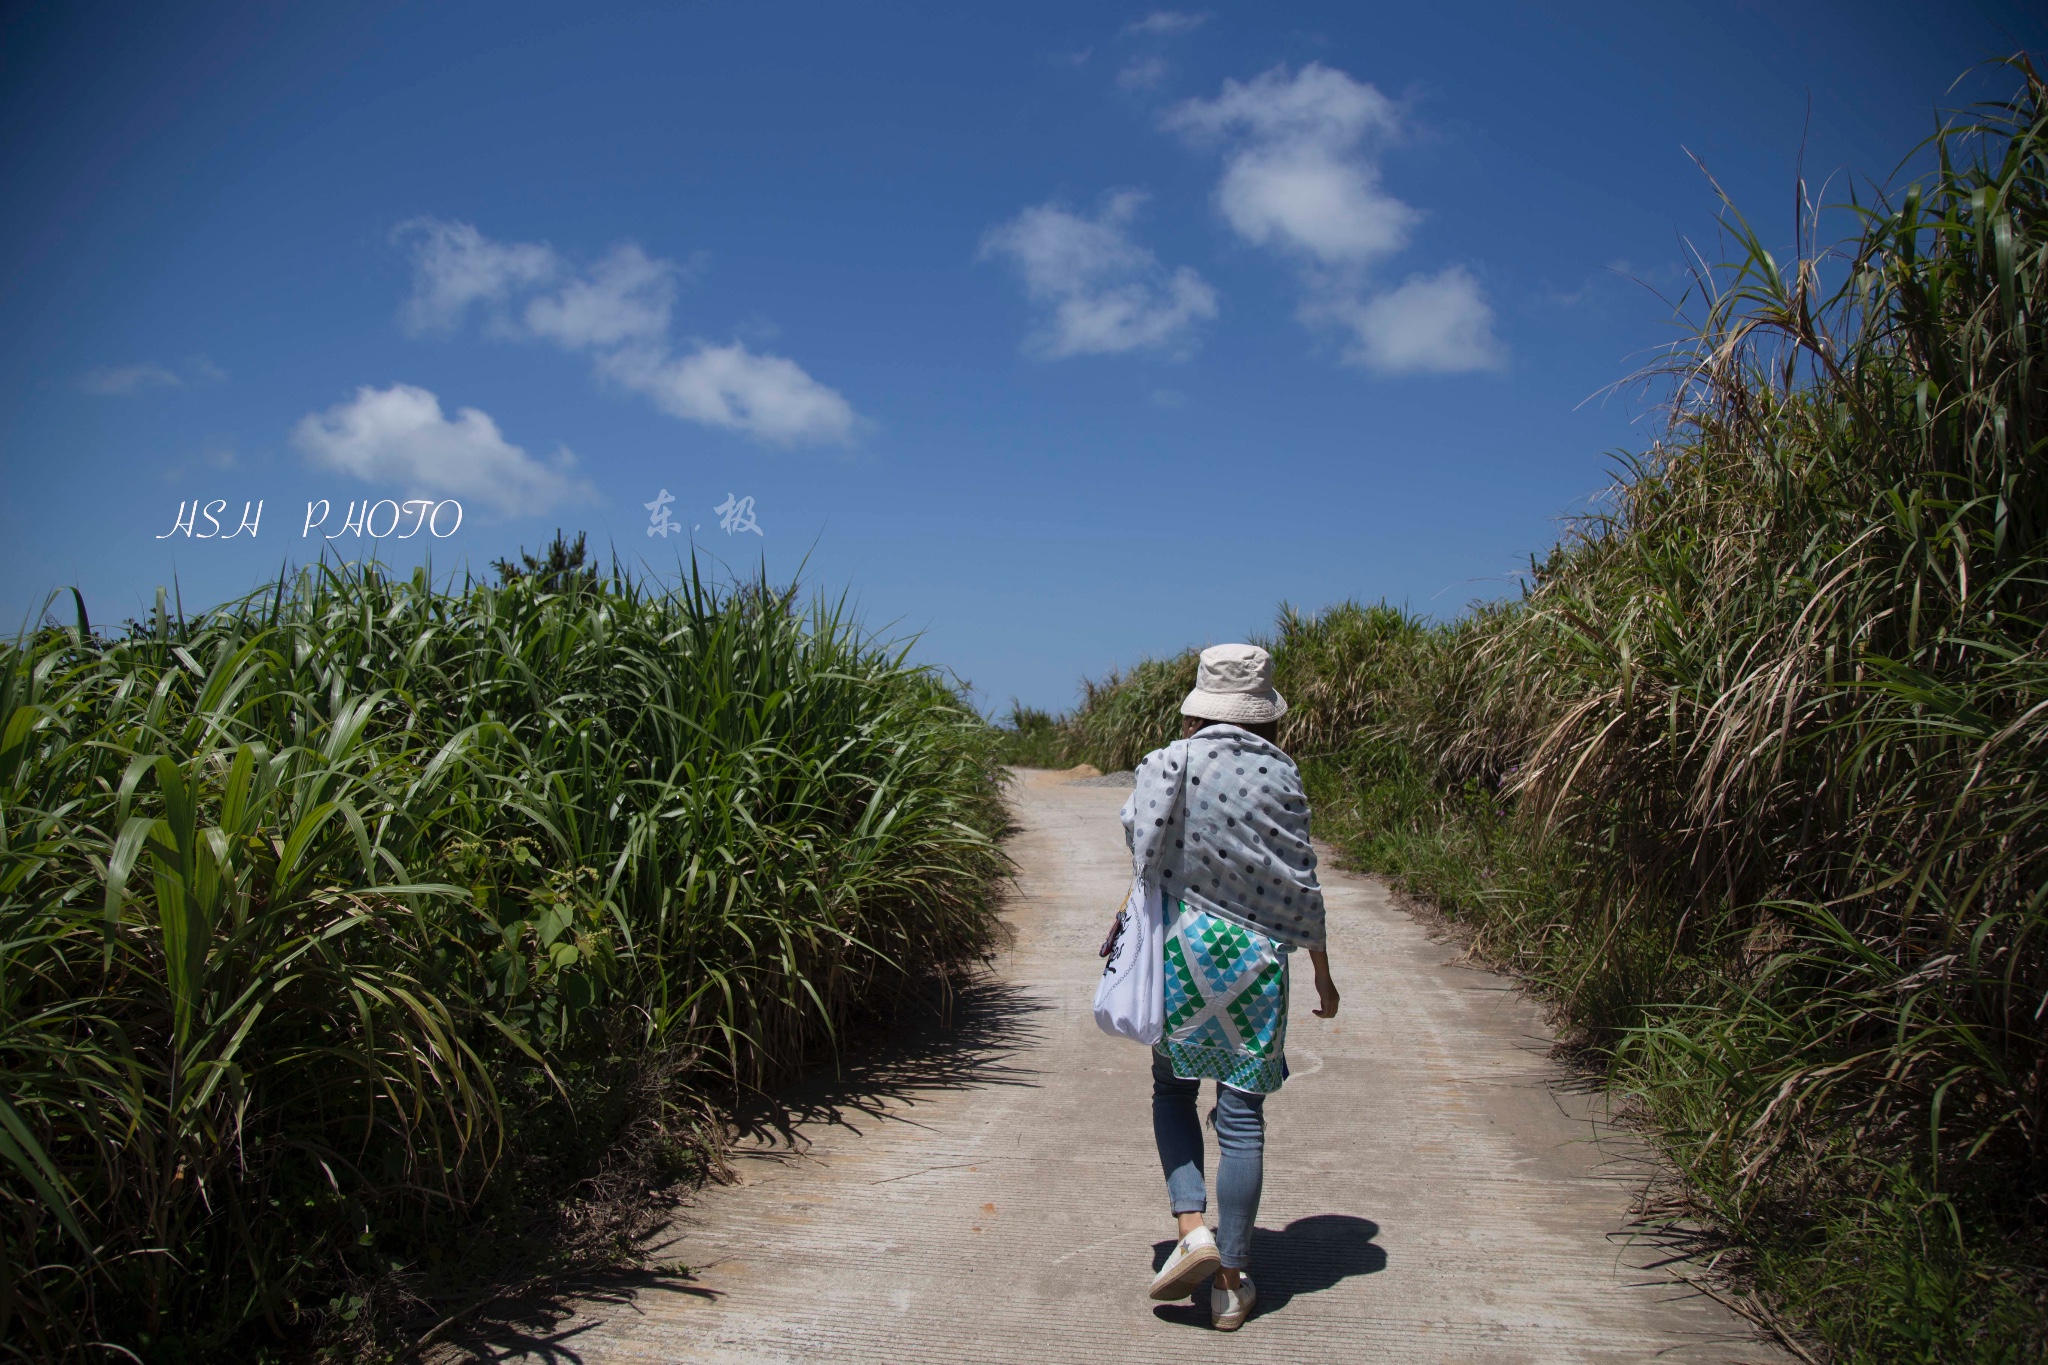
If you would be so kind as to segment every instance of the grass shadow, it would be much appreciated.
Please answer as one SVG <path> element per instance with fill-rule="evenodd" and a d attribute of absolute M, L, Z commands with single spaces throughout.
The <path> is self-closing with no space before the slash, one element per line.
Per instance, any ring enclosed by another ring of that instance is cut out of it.
<path fill-rule="evenodd" d="M 727 1096 L 721 1107 L 733 1149 L 752 1157 L 800 1156 L 810 1145 L 803 1130 L 826 1124 L 856 1133 L 880 1122 L 917 1122 L 916 1108 L 943 1093 L 1000 1085 L 1035 1086 L 1037 1070 L 1016 1059 L 1040 1037 L 1034 1018 L 1048 1007 L 1016 985 L 982 974 L 932 991 L 898 1015 L 894 1027 L 876 1025 L 849 1039 L 836 1064 L 827 1061 L 782 1090 Z M 638 1264 L 550 1278 L 468 1308 L 459 1321 L 413 1358 L 434 1365 L 455 1365 L 516 1359 L 535 1365 L 576 1365 L 585 1359 L 576 1343 L 603 1318 L 634 1312 L 641 1297 L 669 1293 L 714 1300 L 718 1293 L 696 1282 L 691 1269 L 671 1260 L 677 1225 L 668 1217 L 628 1253 Z M 669 1194 L 679 1207 L 687 1202 L 687 1190 Z"/>
<path fill-rule="evenodd" d="M 413 1358 L 436 1365 L 517 1360 L 533 1365 L 583 1365 L 579 1339 L 600 1325 L 590 1307 L 633 1311 L 637 1302 L 650 1295 L 668 1293 L 707 1299 L 718 1298 L 717 1292 L 694 1283 L 687 1268 L 635 1268 L 560 1278 L 524 1293 L 495 1299 Z"/>
<path fill-rule="evenodd" d="M 822 1064 L 801 1079 L 775 1092 L 751 1092 L 732 1100 L 727 1117 L 735 1144 L 754 1156 L 778 1149 L 798 1153 L 807 1146 L 801 1129 L 826 1124 L 859 1133 L 864 1123 L 916 1121 L 910 1112 L 936 1094 L 995 1086 L 1036 1086 L 1037 1070 L 1016 1060 L 1040 1039 L 1034 1019 L 1048 1008 L 1018 985 L 984 974 L 953 985 L 898 1026 L 852 1040 L 836 1062 Z"/>

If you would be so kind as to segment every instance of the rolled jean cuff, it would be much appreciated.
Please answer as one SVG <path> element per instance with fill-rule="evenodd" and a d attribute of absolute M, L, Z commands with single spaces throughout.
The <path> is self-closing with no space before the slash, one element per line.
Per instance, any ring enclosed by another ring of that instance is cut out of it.
<path fill-rule="evenodd" d="M 1168 1189 L 1170 1210 L 1174 1216 L 1206 1213 L 1208 1204 L 1202 1173 L 1199 1167 L 1183 1167 L 1168 1176 Z"/>

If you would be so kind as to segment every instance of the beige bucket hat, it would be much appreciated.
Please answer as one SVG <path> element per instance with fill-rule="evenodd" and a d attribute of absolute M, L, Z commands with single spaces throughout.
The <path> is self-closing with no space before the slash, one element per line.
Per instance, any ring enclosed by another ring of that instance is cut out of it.
<path fill-rule="evenodd" d="M 1273 687 L 1273 665 L 1268 651 L 1248 644 L 1236 643 L 1213 646 L 1201 651 L 1196 686 L 1180 707 L 1181 715 L 1222 722 L 1255 724 L 1276 721 L 1288 711 L 1287 703 Z"/>

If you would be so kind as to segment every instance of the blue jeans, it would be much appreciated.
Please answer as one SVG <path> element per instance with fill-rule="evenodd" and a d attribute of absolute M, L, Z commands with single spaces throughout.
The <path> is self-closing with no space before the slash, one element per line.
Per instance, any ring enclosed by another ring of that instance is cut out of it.
<path fill-rule="evenodd" d="M 1262 1191 L 1265 1095 L 1244 1092 L 1217 1085 L 1216 1129 L 1219 1151 L 1216 1184 L 1219 1205 L 1217 1239 L 1223 1267 L 1242 1270 L 1248 1266 L 1250 1238 Z M 1196 1106 L 1201 1082 L 1175 1076 L 1170 1060 L 1155 1051 L 1153 1063 L 1153 1126 L 1173 1214 L 1206 1212 L 1207 1205 L 1203 1174 L 1204 1142 Z"/>

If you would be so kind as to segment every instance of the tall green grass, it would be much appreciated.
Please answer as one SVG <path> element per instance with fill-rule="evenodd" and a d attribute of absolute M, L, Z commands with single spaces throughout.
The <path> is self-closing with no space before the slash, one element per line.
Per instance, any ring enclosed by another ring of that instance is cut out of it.
<path fill-rule="evenodd" d="M 758 1085 L 819 1054 L 847 1024 L 984 949 L 1001 859 L 994 761 L 986 728 L 949 688 L 831 607 L 767 587 L 655 591 L 621 576 L 539 574 L 446 590 L 368 569 L 318 567 L 191 619 L 165 610 L 110 639 L 84 618 L 0 649 L 0 1297 L 0 1352 L 17 1359 L 225 1360 L 310 1329 L 376 1275 L 432 1268 L 468 1220 L 566 1191 L 625 1124 L 645 1120 L 649 1080 Z"/>
<path fill-rule="evenodd" d="M 1009 713 L 995 724 L 995 741 L 1000 761 L 1006 765 L 1052 769 L 1073 766 L 1067 755 L 1069 745 L 1064 726 L 1054 714 L 1013 701 Z"/>
<path fill-rule="evenodd" d="M 1930 144 L 1932 171 L 1900 192 L 1849 205 L 1857 234 L 1824 248 L 1803 218 L 1798 251 L 1782 262 L 1730 206 L 1727 262 L 1700 265 L 1697 332 L 1666 363 L 1673 417 L 1662 441 L 1624 462 L 1611 499 L 1542 561 L 1524 598 L 1436 626 L 1381 607 L 1282 617 L 1274 644 L 1282 687 L 1298 704 L 1281 737 L 1307 757 L 1320 811 L 1361 865 L 1392 873 L 1470 926 L 1483 949 L 1549 993 L 1571 1033 L 1641 1103 L 1703 1210 L 1743 1248 L 1766 1299 L 1815 1331 L 1843 1361 L 2020 1361 L 2048 1352 L 2048 575 L 2048 90 L 2021 58 L 2011 101 L 1948 125 Z M 1174 727 L 1162 690 L 1132 684 L 1187 669 L 1186 656 L 1114 677 L 1066 726 L 1076 757 L 1098 760 L 1160 742 Z"/>

